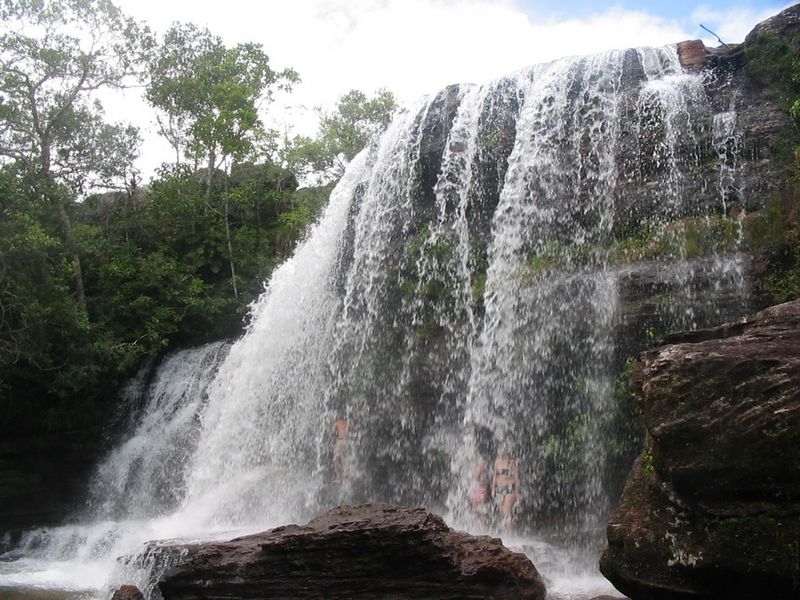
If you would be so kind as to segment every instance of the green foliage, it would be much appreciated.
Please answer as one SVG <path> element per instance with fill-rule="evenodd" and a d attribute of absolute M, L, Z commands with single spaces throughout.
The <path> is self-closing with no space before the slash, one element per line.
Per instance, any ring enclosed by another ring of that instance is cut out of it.
<path fill-rule="evenodd" d="M 32 197 L 25 180 L 15 168 L 0 169 L 0 382 L 0 430 L 12 426 L 16 432 L 34 429 L 43 424 L 69 428 L 92 417 L 75 408 L 92 401 L 89 396 L 75 397 L 76 385 L 75 371 L 83 372 L 81 381 L 97 384 L 102 365 L 87 339 L 89 325 L 84 311 L 70 291 L 72 264 L 65 255 L 65 248 L 58 235 L 58 228 L 47 207 Z"/>
<path fill-rule="evenodd" d="M 551 433 L 544 438 L 540 450 L 542 457 L 548 464 L 548 486 L 572 488 L 586 478 L 594 476 L 588 470 L 601 463 L 607 471 L 606 475 L 617 487 L 622 485 L 636 456 L 641 451 L 643 435 L 629 382 L 635 362 L 632 357 L 625 362 L 615 380 L 615 385 L 610 404 L 601 410 L 587 408 L 582 412 L 573 414 L 559 430 Z M 575 399 L 589 398 L 596 383 L 589 380 L 577 379 L 572 383 L 571 392 Z M 596 456 L 587 456 L 587 448 L 590 455 L 597 453 L 603 455 L 603 460 L 598 460 Z M 588 407 L 591 403 L 580 403 Z"/>
<path fill-rule="evenodd" d="M 535 254 L 527 259 L 520 274 L 522 280 L 535 280 L 555 269 L 565 269 L 579 266 L 588 262 L 592 249 L 588 246 L 576 246 L 569 243 L 552 240 L 541 246 Z"/>
<path fill-rule="evenodd" d="M 772 304 L 800 298 L 800 194 L 797 189 L 800 178 L 800 161 L 796 160 L 787 174 L 786 190 L 765 204 L 762 209 L 747 214 L 713 215 L 685 218 L 667 222 L 647 221 L 636 231 L 624 238 L 615 240 L 606 245 L 575 245 L 567 242 L 551 241 L 541 247 L 536 254 L 528 258 L 517 274 L 522 281 L 535 281 L 556 269 L 577 269 L 601 265 L 605 266 L 626 264 L 638 261 L 672 258 L 687 259 L 718 254 L 749 252 L 760 257 L 765 267 L 759 276 L 759 290 Z M 646 332 L 648 339 L 654 340 L 657 333 L 651 326 Z M 663 333 L 668 327 L 663 323 L 658 328 Z"/>
<path fill-rule="evenodd" d="M 321 138 L 326 141 L 332 153 L 343 155 L 348 162 L 365 146 L 369 138 L 387 127 L 397 109 L 396 101 L 393 94 L 385 89 L 380 89 L 373 98 L 368 98 L 361 90 L 351 90 L 339 99 L 335 113 L 321 113 Z"/>
<path fill-rule="evenodd" d="M 528 257 L 520 269 L 519 276 L 522 280 L 534 281 L 556 269 L 577 269 L 595 265 L 621 265 L 638 261 L 671 258 L 692 258 L 713 254 L 734 252 L 741 247 L 742 221 L 736 216 L 709 215 L 702 217 L 689 217 L 672 221 L 647 221 L 636 231 L 624 238 L 617 239 L 605 244 L 578 244 L 553 240 L 541 245 L 534 254 Z"/>
<path fill-rule="evenodd" d="M 764 210 L 755 215 L 749 220 L 746 228 L 748 237 L 753 248 L 758 250 L 766 259 L 765 269 L 761 279 L 762 290 L 774 303 L 778 303 L 800 299 L 800 196 L 795 188 L 767 204 Z"/>
<path fill-rule="evenodd" d="M 454 316 L 454 309 L 457 305 L 456 296 L 464 284 L 452 266 L 457 242 L 451 234 L 433 233 L 430 226 L 426 224 L 407 244 L 405 258 L 402 265 L 403 301 L 407 309 L 415 313 L 421 321 L 416 332 L 419 341 L 424 342 L 441 330 Z"/>
<path fill-rule="evenodd" d="M 85 293 L 80 253 L 72 229 L 69 207 L 85 185 L 95 178 L 106 183 L 130 171 L 139 134 L 132 127 L 105 124 L 101 103 L 94 97 L 96 90 L 123 86 L 140 71 L 141 62 L 137 60 L 150 43 L 148 30 L 125 16 L 108 0 L 76 0 L 52 1 L 7 0 L 0 7 L 0 11 L 5 27 L 0 35 L 0 125 L 0 154 L 26 173 L 29 183 L 40 198 L 54 205 L 72 264 L 74 292 L 80 305 L 85 309 Z"/>
<path fill-rule="evenodd" d="M 172 348 L 238 334 L 249 306 L 276 265 L 290 254 L 328 200 L 329 186 L 296 190 L 303 159 L 292 157 L 291 148 L 282 153 L 280 166 L 263 157 L 275 155 L 275 135 L 264 130 L 259 111 L 277 89 L 287 89 L 299 78 L 292 70 L 273 72 L 260 44 L 225 45 L 207 30 L 190 25 L 174 25 L 157 48 L 147 28 L 126 17 L 108 0 L 4 0 L 0 5 L 4 27 L 0 33 L 0 274 L 0 434 L 93 428 L 116 389 L 146 359 Z M 137 188 L 133 162 L 139 150 L 138 131 L 124 124 L 108 124 L 93 92 L 105 87 L 121 87 L 148 75 L 147 97 L 158 112 L 162 131 L 176 151 L 176 164 L 164 166 L 147 190 Z M 394 99 L 383 93 L 372 101 L 352 93 L 341 107 L 353 128 L 385 124 Z M 98 186 L 117 191 L 82 197 L 86 189 Z"/>
<path fill-rule="evenodd" d="M 330 174 L 334 161 L 334 157 L 330 152 L 324 140 L 311 138 L 307 136 L 296 136 L 292 139 L 286 141 L 282 150 L 282 158 L 292 169 L 304 178 L 308 178 L 313 175 L 323 181 L 329 183 L 337 178 Z"/>
<path fill-rule="evenodd" d="M 642 454 L 642 468 L 645 474 L 649 475 L 653 475 L 655 472 L 655 467 L 654 458 L 651 452 L 647 451 Z"/>
<path fill-rule="evenodd" d="M 585 464 L 585 452 L 587 447 L 591 447 L 591 438 L 594 427 L 592 419 L 589 415 L 580 415 L 567 423 L 563 432 L 558 435 L 551 435 L 544 439 L 539 451 L 543 459 L 557 468 L 547 471 L 553 473 L 553 484 L 560 488 L 569 488 L 573 486 L 584 476 Z"/>
<path fill-rule="evenodd" d="M 800 267 L 798 263 L 800 231 L 800 211 L 797 207 L 797 190 L 800 183 L 800 130 L 796 127 L 788 127 L 780 134 L 771 150 L 778 163 L 785 166 L 785 186 L 787 190 L 781 197 L 771 199 L 762 209 L 749 214 L 733 213 L 724 215 L 714 214 L 701 217 L 687 217 L 670 221 L 647 221 L 634 231 L 607 244 L 579 245 L 556 241 L 546 244 L 529 257 L 521 272 L 521 277 L 535 279 L 546 274 L 555 268 L 580 268 L 585 266 L 622 264 L 637 261 L 670 258 L 691 258 L 713 254 L 751 251 L 766 258 L 767 268 L 762 278 L 763 291 L 776 302 L 800 297 Z M 788 43 L 773 33 L 763 33 L 746 48 L 748 67 L 753 77 L 773 93 L 780 107 L 792 116 L 796 124 L 800 124 L 800 55 L 797 51 L 800 35 Z"/>
<path fill-rule="evenodd" d="M 370 99 L 363 91 L 351 90 L 339 99 L 335 111 L 329 112 L 320 111 L 320 129 L 316 139 L 298 135 L 287 146 L 287 160 L 302 170 L 316 173 L 320 181 L 327 183 L 338 180 L 342 175 L 348 162 L 366 146 L 371 137 L 381 132 L 387 127 L 398 108 L 394 95 L 389 90 L 381 89 Z"/>
<path fill-rule="evenodd" d="M 616 241 L 612 246 L 610 255 L 614 263 L 621 263 L 670 257 L 690 258 L 714 254 L 734 252 L 739 244 L 740 222 L 736 217 L 710 214 L 702 217 L 689 217 L 675 221 L 660 223 L 649 221 L 636 233 L 630 237 Z"/>
<path fill-rule="evenodd" d="M 13 167 L 0 170 L 0 382 L 1 429 L 12 426 L 33 429 L 91 426 L 96 404 L 107 402 L 117 382 L 130 375 L 145 357 L 155 356 L 176 345 L 198 343 L 240 333 L 248 305 L 257 295 L 274 266 L 289 254 L 325 201 L 324 191 L 297 192 L 293 176 L 271 164 L 239 166 L 209 198 L 199 176 L 180 166 L 163 170 L 148 192 L 94 195 L 73 210 L 74 236 L 83 258 L 87 307 L 85 312 L 70 291 L 72 268 L 68 249 L 59 236 L 59 224 L 51 205 L 39 202 L 23 174 Z M 226 217 L 238 270 L 239 296 L 233 295 L 228 267 L 230 258 L 225 229 Z"/>
<path fill-rule="evenodd" d="M 639 452 L 643 441 L 642 429 L 635 403 L 635 398 L 630 386 L 630 379 L 637 360 L 633 357 L 628 356 L 615 380 L 615 384 L 611 407 L 603 414 L 601 426 L 605 432 L 604 439 L 609 440 L 606 450 L 609 456 L 609 462 L 627 468 L 632 461 L 634 456 Z"/>
<path fill-rule="evenodd" d="M 800 54 L 791 46 L 777 35 L 770 32 L 766 32 L 759 35 L 755 41 L 745 49 L 749 68 L 754 76 L 775 92 L 780 106 L 794 117 L 796 122 L 800 122 L 797 118 L 800 99 Z"/>
<path fill-rule="evenodd" d="M 167 32 L 161 44 L 150 60 L 150 81 L 147 88 L 146 97 L 153 107 L 160 111 L 159 121 L 162 133 L 176 151 L 178 158 L 182 153 L 191 159 L 208 161 L 209 174 L 217 165 L 217 160 L 230 157 L 235 161 L 241 161 L 252 154 L 257 144 L 266 135 L 258 112 L 259 104 L 271 97 L 273 87 L 288 88 L 299 79 L 294 71 L 275 72 L 269 66 L 268 58 L 260 44 L 246 43 L 227 48 L 219 37 L 192 24 L 175 23 Z"/>
<path fill-rule="evenodd" d="M 765 258 L 765 268 L 761 279 L 762 291 L 774 302 L 782 302 L 800 298 L 800 158 L 800 131 L 796 128 L 789 128 L 779 137 L 773 150 L 777 158 L 785 167 L 785 191 L 771 200 L 761 211 L 747 217 L 745 223 L 745 236 L 748 246 Z M 748 64 L 753 74 L 774 93 L 781 108 L 790 114 L 796 125 L 800 125 L 800 54 L 795 50 L 800 39 L 796 36 L 788 43 L 773 33 L 763 33 L 747 49 Z"/>
<path fill-rule="evenodd" d="M 68 184 L 71 189 L 79 189 L 94 174 L 104 181 L 113 178 L 131 162 L 130 149 L 136 147 L 136 132 L 127 126 L 104 124 L 102 106 L 91 96 L 97 89 L 121 86 L 140 71 L 141 63 L 136 60 L 150 43 L 147 29 L 124 17 L 114 5 L 104 0 L 67 0 L 34 2 L 21 0 L 7 0 L 0 8 L 0 14 L 6 26 L 0 36 L 0 88 L 4 96 L 0 108 L 0 119 L 6 126 L 0 128 L 0 154 L 18 162 L 31 174 L 43 178 L 36 185 Z"/>
<path fill-rule="evenodd" d="M 311 219 L 311 209 L 295 199 L 295 183 L 292 176 L 270 164 L 254 165 L 235 166 L 233 176 L 209 198 L 199 177 L 185 168 L 165 170 L 137 211 L 136 224 L 125 229 L 125 235 L 137 243 L 135 250 L 122 246 L 128 269 L 122 270 L 122 278 L 131 277 L 135 288 L 151 290 L 156 296 L 158 305 L 175 306 L 174 311 L 157 319 L 167 336 L 185 341 L 213 338 L 238 332 L 248 304 L 262 290 L 262 283 L 277 262 L 287 256 Z M 243 293 L 235 295 L 231 287 L 229 263 L 232 258 L 237 264 L 237 284 Z M 172 330 L 175 313 L 180 316 L 181 325 Z M 229 253 L 227 231 L 230 236 L 233 257 Z M 118 289 L 118 283 L 111 280 L 109 289 Z M 142 267 L 133 273 L 130 268 L 137 265 Z M 131 262 L 137 251 L 142 256 Z"/>
<path fill-rule="evenodd" d="M 640 421 L 639 412 L 636 407 L 634 395 L 630 388 L 630 379 L 636 362 L 634 357 L 627 357 L 615 381 L 615 385 L 611 406 L 603 415 L 601 427 L 603 431 L 603 438 L 608 441 L 605 450 L 607 454 L 607 460 L 606 465 L 608 478 L 620 491 L 627 477 L 629 470 L 637 455 L 641 452 L 644 441 L 644 429 Z"/>

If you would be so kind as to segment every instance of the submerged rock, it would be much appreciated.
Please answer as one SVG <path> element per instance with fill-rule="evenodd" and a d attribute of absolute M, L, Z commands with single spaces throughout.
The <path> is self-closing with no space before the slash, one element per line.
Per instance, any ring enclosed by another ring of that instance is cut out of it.
<path fill-rule="evenodd" d="M 709 598 L 800 598 L 798 543 L 800 539 L 800 300 L 770 308 L 737 322 L 711 329 L 688 332 L 667 337 L 659 347 L 642 355 L 630 379 L 646 434 L 645 451 L 637 461 L 619 505 L 608 526 L 608 546 L 601 559 L 601 571 L 617 588 L 634 599 Z"/>
<path fill-rule="evenodd" d="M 294 598 L 357 599 L 361 598 L 514 599 L 544 600 L 545 587 L 535 567 L 525 555 L 508 550 L 495 538 L 471 535 L 450 529 L 441 518 L 420 508 L 412 509 L 380 504 L 337 507 L 302 526 L 291 525 L 221 543 L 185 546 L 187 557 L 164 575 L 158 585 L 165 600 L 184 600 L 202 598 Z"/>

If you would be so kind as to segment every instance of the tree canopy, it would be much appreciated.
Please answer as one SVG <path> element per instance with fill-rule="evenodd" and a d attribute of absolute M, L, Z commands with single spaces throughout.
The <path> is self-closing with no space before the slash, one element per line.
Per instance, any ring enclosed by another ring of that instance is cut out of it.
<path fill-rule="evenodd" d="M 369 141 L 372 137 L 382 132 L 388 125 L 398 109 L 394 95 L 386 89 L 379 89 L 371 99 L 361 90 L 351 90 L 339 98 L 335 110 L 326 112 L 319 108 L 320 121 L 319 132 L 315 138 L 299 136 L 293 139 L 287 146 L 287 151 L 294 164 L 308 172 L 312 172 L 323 182 L 336 181 L 341 177 L 348 163 Z"/>
<path fill-rule="evenodd" d="M 205 160 L 209 174 L 218 167 L 217 160 L 242 161 L 252 156 L 265 132 L 259 113 L 260 104 L 271 100 L 273 87 L 288 89 L 300 78 L 291 68 L 276 72 L 270 68 L 268 58 L 260 44 L 251 43 L 239 44 L 230 48 L 208 30 L 189 24 L 176 23 L 167 31 L 150 64 L 151 77 L 146 95 L 151 105 L 159 111 L 159 122 L 162 133 L 175 150 L 177 163 L 183 156 L 195 162 Z"/>
<path fill-rule="evenodd" d="M 293 150 L 289 145 L 275 152 L 276 134 L 267 130 L 262 119 L 276 90 L 288 90 L 300 79 L 292 69 L 273 70 L 261 44 L 249 43 L 227 46 L 207 29 L 177 22 L 158 41 L 145 25 L 127 17 L 109 0 L 0 0 L 0 434 L 92 428 L 120 386 L 144 360 L 172 348 L 237 335 L 243 328 L 249 306 L 276 265 L 287 257 L 326 201 L 329 186 L 298 190 L 298 181 L 311 163 L 287 159 Z M 140 132 L 129 124 L 108 122 L 97 92 L 141 84 L 163 134 L 175 150 L 175 161 L 163 165 L 147 187 L 139 187 L 134 163 L 139 153 Z M 373 100 L 354 90 L 327 119 L 314 143 L 328 156 L 320 164 L 329 182 L 332 163 L 352 157 L 371 131 L 384 126 L 395 103 L 387 91 Z"/>
<path fill-rule="evenodd" d="M 87 183 L 108 182 L 119 176 L 135 157 L 129 150 L 138 146 L 138 133 L 128 125 L 105 123 L 102 106 L 94 94 L 97 90 L 126 86 L 143 68 L 142 57 L 152 43 L 147 28 L 122 15 L 117 7 L 106 0 L 5 0 L 0 7 L 0 17 L 4 23 L 0 41 L 0 154 L 22 166 L 47 196 L 55 194 L 54 186 L 64 186 L 72 195 L 82 191 Z"/>
<path fill-rule="evenodd" d="M 80 304 L 85 306 L 85 294 L 80 255 L 74 238 L 70 216 L 66 206 L 93 176 L 106 182 L 126 172 L 133 157 L 128 149 L 137 142 L 137 133 L 134 128 L 104 123 L 102 105 L 91 95 L 102 88 L 123 86 L 141 67 L 140 57 L 149 45 L 148 29 L 125 17 L 109 0 L 5 0 L 0 7 L 3 29 L 0 39 L 0 155 L 12 160 L 24 170 L 29 183 L 39 196 L 56 207 L 73 263 L 75 292 Z"/>

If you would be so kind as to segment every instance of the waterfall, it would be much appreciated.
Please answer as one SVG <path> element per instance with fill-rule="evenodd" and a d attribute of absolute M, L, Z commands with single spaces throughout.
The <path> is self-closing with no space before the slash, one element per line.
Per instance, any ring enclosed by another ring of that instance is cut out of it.
<path fill-rule="evenodd" d="M 130 383 L 123 394 L 128 408 L 127 429 L 115 447 L 98 466 L 90 484 L 86 505 L 70 523 L 54 528 L 42 528 L 27 532 L 18 545 L 6 558 L 16 562 L 0 562 L 0 587 L 54 587 L 79 590 L 102 588 L 115 566 L 117 557 L 130 552 L 148 540 L 190 533 L 182 521 L 170 522 L 164 517 L 177 506 L 185 492 L 184 465 L 196 446 L 199 429 L 199 415 L 207 407 L 207 390 L 228 350 L 228 344 L 219 342 L 192 349 L 178 351 L 165 358 L 153 374 L 147 366 Z"/>
<path fill-rule="evenodd" d="M 184 495 L 184 479 L 183 466 L 195 449 L 198 430 L 198 418 L 205 406 L 207 389 L 228 348 L 227 344 L 213 343 L 197 349 L 184 350 L 173 354 L 165 359 L 150 382 L 145 385 L 138 377 L 125 392 L 126 406 L 140 406 L 132 418 L 132 434 L 113 449 L 99 467 L 90 488 L 91 498 L 89 502 L 94 517 L 117 518 L 144 518 L 173 509 Z"/>
<path fill-rule="evenodd" d="M 252 306 L 249 329 L 229 350 L 220 346 L 173 357 L 162 369 L 133 431 L 100 466 L 82 523 L 32 535 L 16 552 L 22 559 L 92 561 L 83 554 L 136 553 L 145 540 L 170 537 L 211 538 L 304 520 L 339 502 L 384 501 L 427 506 L 459 528 L 507 534 L 537 556 L 545 538 L 572 557 L 595 546 L 610 508 L 616 381 L 626 357 L 643 349 L 657 332 L 716 323 L 743 309 L 740 301 L 725 304 L 717 298 L 744 295 L 736 238 L 699 244 L 696 226 L 734 222 L 731 210 L 741 196 L 735 105 L 720 109 L 706 97 L 702 75 L 683 72 L 674 47 L 608 52 L 535 66 L 488 84 L 451 86 L 404 112 L 354 160 L 332 194 L 325 213 L 292 258 L 274 272 L 264 293 Z M 513 534 L 476 518 L 467 500 L 475 465 L 483 458 L 489 465 L 502 450 L 520 465 L 521 481 Z M 351 424 L 345 481 L 334 481 L 332 423 L 339 417 Z M 198 373 L 198 388 L 178 388 L 178 369 Z M 657 288 L 646 309 L 633 307 L 632 296 Z M 17 581 L 15 567 L 1 566 L 0 586 Z M 121 568 L 116 579 L 135 577 Z"/>

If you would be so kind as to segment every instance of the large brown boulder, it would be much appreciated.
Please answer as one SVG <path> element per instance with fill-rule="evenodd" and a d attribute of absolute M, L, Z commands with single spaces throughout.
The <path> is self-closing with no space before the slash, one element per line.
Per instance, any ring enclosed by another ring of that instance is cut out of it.
<path fill-rule="evenodd" d="M 411 509 L 379 504 L 336 507 L 303 526 L 291 525 L 227 542 L 185 546 L 186 558 L 164 575 L 158 585 L 165 600 L 184 600 L 204 598 L 230 598 L 355 599 L 378 598 L 409 599 L 415 598 L 456 599 L 482 598 L 544 600 L 545 587 L 535 567 L 525 555 L 509 551 L 495 538 L 471 535 L 450 529 L 439 517 L 419 508 Z"/>
<path fill-rule="evenodd" d="M 601 571 L 616 587 L 634 599 L 723 598 L 727 600 L 761 598 L 800 598 L 800 413 L 800 300 L 772 307 L 736 323 L 667 337 L 659 347 L 642 355 L 631 379 L 647 440 L 608 528 L 608 546 L 601 559 Z"/>

